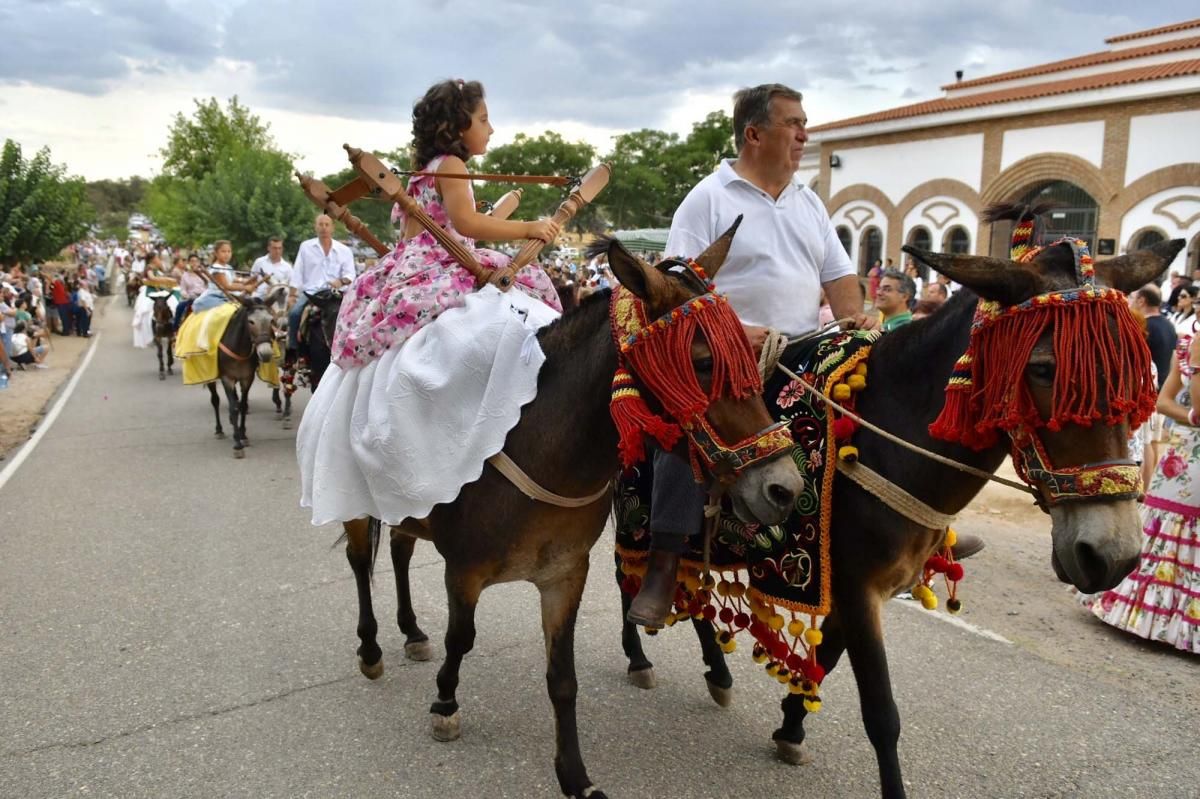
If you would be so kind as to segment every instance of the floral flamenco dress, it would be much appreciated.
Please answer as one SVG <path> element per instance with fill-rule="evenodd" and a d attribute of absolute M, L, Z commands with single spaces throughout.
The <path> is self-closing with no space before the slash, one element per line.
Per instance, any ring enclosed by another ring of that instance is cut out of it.
<path fill-rule="evenodd" d="M 500 451 L 509 431 L 519 422 L 521 408 L 536 396 L 537 376 L 545 358 L 537 339 L 537 330 L 558 318 L 561 307 L 550 278 L 537 266 L 519 270 L 513 288 L 505 293 L 490 284 L 476 291 L 474 279 L 426 230 L 401 243 L 375 267 L 359 276 L 344 297 L 331 350 L 333 362 L 306 408 L 297 436 L 297 455 L 301 473 L 301 505 L 310 508 L 314 525 L 372 516 L 390 524 L 426 516 L 435 504 L 454 500 L 462 486 L 479 478 L 486 459 Z M 499 268 L 509 263 L 506 255 L 479 247 L 453 229 L 432 176 L 417 176 L 410 183 L 408 192 L 432 218 L 465 245 L 485 268 Z M 427 171 L 437 171 L 441 157 L 427 164 Z"/>
<path fill-rule="evenodd" d="M 1091 611 L 1105 623 L 1147 639 L 1168 644 L 1186 652 L 1200 655 L 1200 429 L 1179 423 L 1172 426 L 1168 450 L 1159 461 L 1144 500 L 1141 516 L 1145 538 L 1137 567 L 1115 588 L 1095 596 L 1091 603 Z M 1176 400 L 1186 407 L 1192 407 L 1188 383 L 1200 366 L 1189 364 L 1188 353 L 1191 336 L 1180 338 L 1177 350 L 1180 372 L 1185 384 Z"/>

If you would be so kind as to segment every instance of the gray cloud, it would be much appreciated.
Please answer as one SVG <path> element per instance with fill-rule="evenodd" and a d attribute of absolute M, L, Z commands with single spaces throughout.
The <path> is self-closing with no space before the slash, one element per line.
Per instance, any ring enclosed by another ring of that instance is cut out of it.
<path fill-rule="evenodd" d="M 480 79 L 487 87 L 494 120 L 518 126 L 532 120 L 561 119 L 620 129 L 660 126 L 686 90 L 727 95 L 740 86 L 778 80 L 802 89 L 870 89 L 887 102 L 935 96 L 958 68 L 976 76 L 1098 50 L 1107 36 L 1194 17 L 1190 2 L 1170 0 L 1145 8 L 1109 0 L 1064 0 L 1051 9 L 1033 0 L 1012 0 L 1003 4 L 947 4 L 933 0 L 863 0 L 852 10 L 832 0 L 747 0 L 736 5 L 707 0 L 604 0 L 594 3 L 517 0 L 360 0 L 338 6 L 309 0 L 205 0 L 199 4 L 153 0 L 28 3 L 0 0 L 0 25 L 9 35 L 0 55 L 0 81 L 36 83 L 96 95 L 131 75 L 202 69 L 219 56 L 252 62 L 259 80 L 248 102 L 295 110 L 396 121 L 408 119 L 413 101 L 435 80 L 452 77 Z M 814 121 L 837 118 L 839 108 L 808 109 Z"/>

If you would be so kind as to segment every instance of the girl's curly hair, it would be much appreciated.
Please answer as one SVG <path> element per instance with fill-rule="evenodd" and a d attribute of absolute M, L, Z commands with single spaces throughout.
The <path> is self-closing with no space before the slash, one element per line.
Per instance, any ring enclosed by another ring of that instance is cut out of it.
<path fill-rule="evenodd" d="M 471 115 L 484 97 L 484 89 L 478 81 L 446 80 L 433 85 L 414 106 L 411 150 L 414 169 L 422 169 L 434 158 L 440 155 L 454 155 L 466 161 L 470 155 L 462 139 L 462 133 L 471 126 Z"/>

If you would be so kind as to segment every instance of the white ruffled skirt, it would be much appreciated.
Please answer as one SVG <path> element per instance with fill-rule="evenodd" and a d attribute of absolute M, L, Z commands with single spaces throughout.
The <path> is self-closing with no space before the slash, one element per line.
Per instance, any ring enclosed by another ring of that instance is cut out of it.
<path fill-rule="evenodd" d="M 559 317 L 555 310 L 519 291 L 502 292 L 489 286 L 467 296 L 465 306 L 449 310 L 395 349 L 364 366 L 344 370 L 332 363 L 305 411 L 297 436 L 297 454 L 301 475 L 301 505 L 312 510 L 313 525 L 373 516 L 388 524 L 425 517 L 436 504 L 454 500 L 463 486 L 479 478 L 486 459 L 500 451 L 510 430 L 518 423 L 523 406 L 536 396 L 538 374 L 545 358 L 536 338 L 537 329 Z"/>

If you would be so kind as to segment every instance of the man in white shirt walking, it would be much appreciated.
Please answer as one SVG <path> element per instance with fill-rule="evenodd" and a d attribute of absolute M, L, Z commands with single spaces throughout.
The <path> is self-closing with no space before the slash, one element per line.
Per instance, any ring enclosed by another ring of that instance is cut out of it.
<path fill-rule="evenodd" d="M 307 302 L 307 293 L 315 293 L 326 288 L 341 289 L 350 284 L 356 276 L 353 254 L 349 247 L 332 239 L 334 223 L 328 215 L 320 214 L 316 217 L 314 225 L 317 236 L 302 243 L 298 249 L 290 283 L 289 301 L 292 305 L 288 315 L 288 348 L 290 357 L 297 348 L 297 335 L 301 313 Z"/>
<path fill-rule="evenodd" d="M 268 242 L 268 250 L 267 254 L 256 259 L 253 264 L 250 271 L 252 277 L 258 277 L 262 280 L 254 293 L 255 297 L 261 299 L 265 298 L 269 290 L 281 285 L 291 285 L 293 267 L 283 256 L 283 243 L 281 237 L 271 237 Z"/>
<path fill-rule="evenodd" d="M 879 321 L 863 313 L 863 301 L 857 275 L 837 237 L 823 203 L 812 190 L 795 182 L 794 176 L 808 138 L 801 94 L 781 84 L 767 84 L 739 91 L 734 98 L 733 128 L 738 158 L 726 160 L 690 192 L 674 215 L 664 256 L 694 258 L 742 216 L 742 223 L 714 283 L 737 313 L 755 350 L 761 349 L 770 327 L 793 336 L 817 330 L 821 293 L 823 289 L 837 318 L 853 318 L 855 327 L 874 329 Z M 686 537 L 700 530 L 704 503 L 703 488 L 695 484 L 688 460 L 658 450 L 654 459 L 654 481 L 650 525 L 652 544 L 647 574 L 626 618 L 635 623 L 653 627 L 662 626 L 671 606 L 680 555 L 686 547 Z"/>

